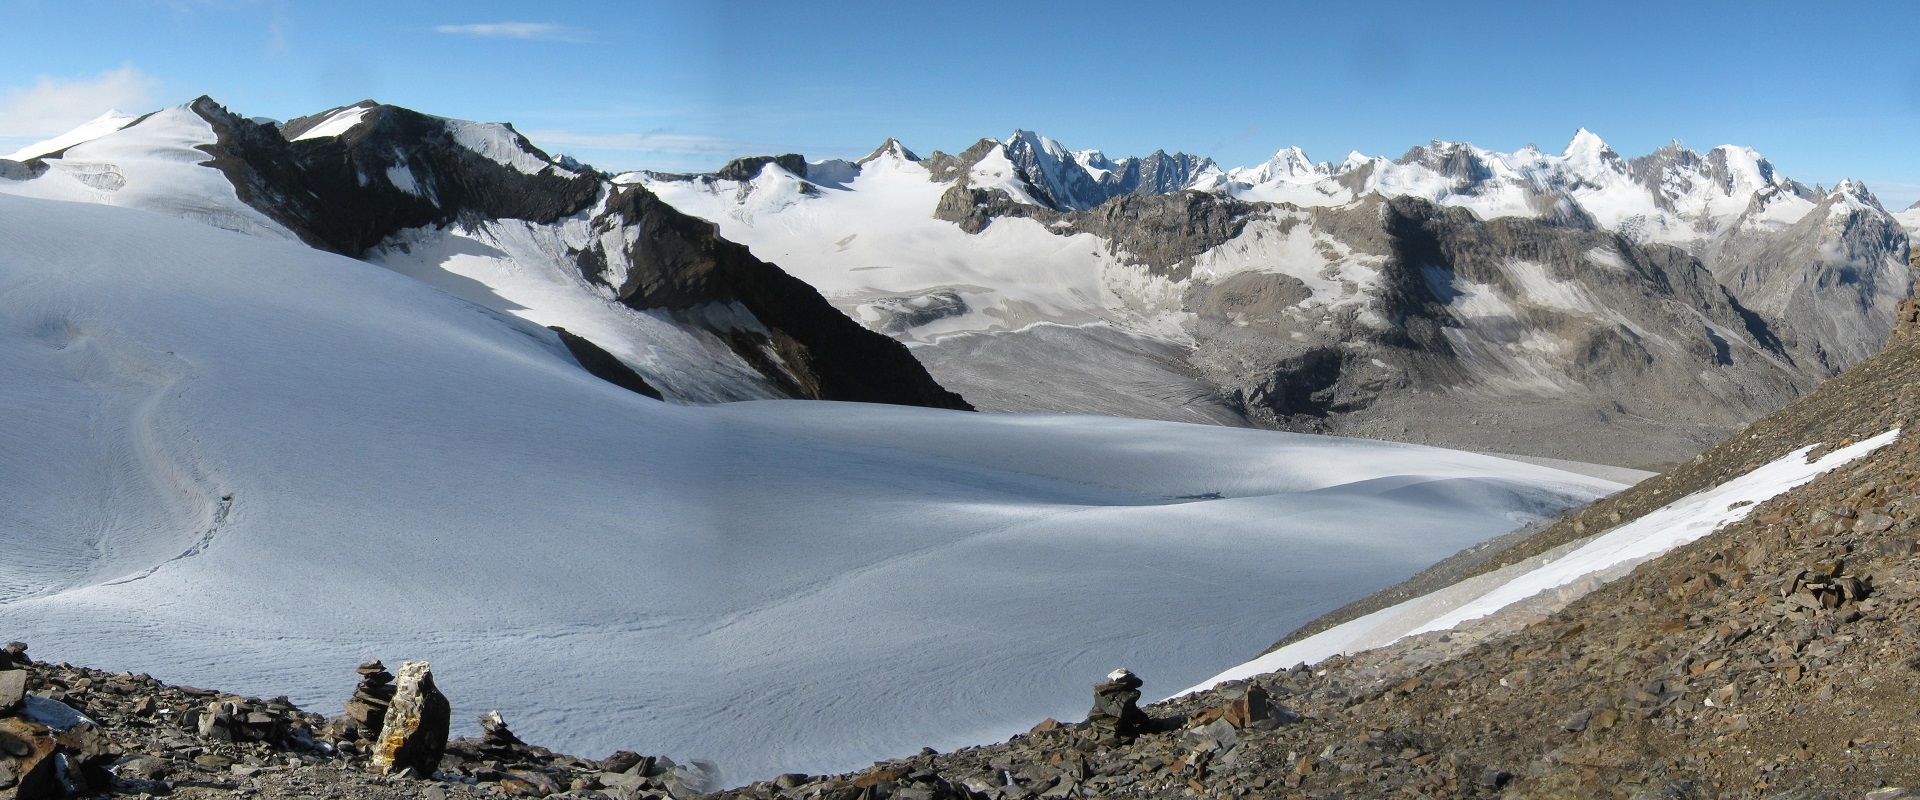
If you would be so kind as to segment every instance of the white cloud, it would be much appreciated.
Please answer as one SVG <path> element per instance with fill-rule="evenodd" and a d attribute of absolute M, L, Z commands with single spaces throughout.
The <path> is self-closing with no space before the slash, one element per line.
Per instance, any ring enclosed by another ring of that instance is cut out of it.
<path fill-rule="evenodd" d="M 488 38 L 572 42 L 585 42 L 591 40 L 590 32 L 553 23 L 510 22 L 435 26 L 434 30 L 444 34 Z"/>
<path fill-rule="evenodd" d="M 48 136 L 65 132 L 110 110 L 138 113 L 149 110 L 161 82 L 130 65 L 91 78 L 67 79 L 41 76 L 30 86 L 9 87 L 0 91 L 0 137 L 12 138 Z"/>

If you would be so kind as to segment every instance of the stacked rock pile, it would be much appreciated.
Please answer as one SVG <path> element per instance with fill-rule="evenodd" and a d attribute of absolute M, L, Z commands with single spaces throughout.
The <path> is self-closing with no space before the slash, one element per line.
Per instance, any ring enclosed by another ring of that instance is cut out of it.
<path fill-rule="evenodd" d="M 335 723 L 335 735 L 339 738 L 361 745 L 363 749 L 370 749 L 379 736 L 383 720 L 394 696 L 393 675 L 387 672 L 383 663 L 376 659 L 363 662 L 356 670 L 361 678 L 345 707 L 345 717 Z"/>

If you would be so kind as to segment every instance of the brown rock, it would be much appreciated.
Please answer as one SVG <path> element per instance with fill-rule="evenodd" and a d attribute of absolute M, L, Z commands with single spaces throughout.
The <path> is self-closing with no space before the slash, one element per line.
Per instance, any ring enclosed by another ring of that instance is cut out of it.
<path fill-rule="evenodd" d="M 646 759 L 638 754 L 631 751 L 620 750 L 597 763 L 597 767 L 603 772 L 616 773 L 624 773 L 643 763 Z"/>
<path fill-rule="evenodd" d="M 0 800 L 36 800 L 63 796 L 55 770 L 55 755 L 59 746 L 52 732 L 43 725 L 19 718 L 0 718 L 0 752 L 11 758 L 0 758 L 0 762 L 11 761 L 8 767 L 10 785 L 0 789 Z"/>
<path fill-rule="evenodd" d="M 445 752 L 449 734 L 451 709 L 447 698 L 435 687 L 429 662 L 404 662 L 399 674 L 392 702 L 382 722 L 381 732 L 372 760 L 373 771 L 384 774 L 394 774 L 410 768 L 415 776 L 426 777 L 433 774 Z"/>

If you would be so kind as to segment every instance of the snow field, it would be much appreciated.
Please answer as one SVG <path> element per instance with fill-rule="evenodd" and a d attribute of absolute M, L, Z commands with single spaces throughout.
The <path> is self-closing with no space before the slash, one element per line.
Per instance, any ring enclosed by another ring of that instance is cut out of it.
<path fill-rule="evenodd" d="M 0 372 L 16 378 L 0 384 L 0 549 L 12 554 L 0 576 L 0 617 L 41 656 L 294 700 L 325 712 L 345 701 L 361 658 L 431 659 L 463 722 L 496 707 L 529 739 L 590 756 L 620 748 L 719 761 L 730 783 L 791 771 L 841 771 L 928 745 L 944 749 L 1000 738 L 1045 717 L 1083 714 L 1091 682 L 1120 665 L 1160 687 L 1191 684 L 1310 618 L 1400 579 L 1462 547 L 1617 489 L 1618 484 L 1491 457 L 1402 445 L 1114 418 L 972 414 L 874 405 L 770 401 L 695 408 L 651 401 L 589 377 L 545 329 L 364 262 L 118 208 L 0 197 Z"/>

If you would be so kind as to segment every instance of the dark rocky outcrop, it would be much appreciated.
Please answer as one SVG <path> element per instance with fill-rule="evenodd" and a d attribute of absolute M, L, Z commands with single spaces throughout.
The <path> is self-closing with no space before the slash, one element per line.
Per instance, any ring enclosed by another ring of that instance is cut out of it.
<path fill-rule="evenodd" d="M 784 154 L 776 156 L 760 156 L 735 159 L 726 164 L 713 175 L 716 179 L 738 181 L 749 181 L 757 177 L 767 164 L 772 163 L 792 174 L 803 178 L 807 176 L 807 164 L 803 157 L 797 154 Z"/>
<path fill-rule="evenodd" d="M 202 96 L 190 107 L 212 126 L 219 140 L 208 150 L 212 166 L 226 174 L 243 201 L 293 231 L 313 247 L 356 257 L 396 232 L 412 228 L 446 225 L 464 219 L 520 219 L 543 224 L 577 213 L 597 200 L 603 190 L 600 175 L 564 168 L 507 126 L 457 122 L 367 100 L 351 108 L 366 109 L 357 124 L 339 135 L 290 141 L 281 132 L 294 136 L 344 108 L 290 121 L 283 128 L 252 122 Z M 533 175 L 458 143 L 450 125 L 468 126 L 503 138 L 522 156 L 544 165 Z"/>
<path fill-rule="evenodd" d="M 561 327 L 549 326 L 585 370 L 605 381 L 656 400 L 662 399 L 662 394 L 648 383 L 640 374 L 594 343 Z"/>
<path fill-rule="evenodd" d="M 1091 233 L 1108 241 L 1110 251 L 1147 265 L 1152 273 L 1183 281 L 1191 276 L 1190 264 L 1193 258 L 1240 235 L 1254 210 L 1250 204 L 1209 194 L 1186 191 L 1168 194 L 1124 194 L 1072 218 L 1072 231 Z"/>
<path fill-rule="evenodd" d="M 601 225 L 623 225 L 643 232 L 624 255 L 630 267 L 624 282 L 614 289 L 620 301 L 637 310 L 666 309 L 690 324 L 709 325 L 739 355 L 795 397 L 918 405 L 938 408 L 971 409 L 963 399 L 937 385 L 903 344 L 861 326 L 827 303 L 811 286 L 754 257 L 745 247 L 721 238 L 712 224 L 678 212 L 641 186 L 627 186 L 610 198 Z M 724 309 L 743 308 L 757 325 L 716 324 L 711 320 L 729 318 Z"/>

